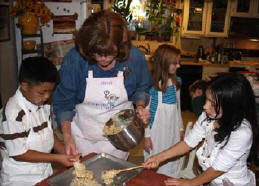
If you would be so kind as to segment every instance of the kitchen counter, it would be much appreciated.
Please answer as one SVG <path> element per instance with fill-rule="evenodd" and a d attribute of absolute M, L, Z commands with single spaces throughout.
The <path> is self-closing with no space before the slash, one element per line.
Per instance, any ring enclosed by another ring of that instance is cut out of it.
<path fill-rule="evenodd" d="M 222 64 L 212 63 L 206 60 L 205 60 L 201 62 L 197 62 L 189 60 L 182 60 L 181 63 L 181 65 L 190 65 L 207 66 L 224 67 L 249 67 L 247 66 L 259 67 L 259 61 L 230 61 L 226 64 Z"/>
<path fill-rule="evenodd" d="M 238 61 L 240 60 L 229 61 L 229 62 L 225 64 L 211 63 L 210 61 L 206 60 L 205 60 L 198 62 L 197 63 L 195 58 L 186 58 L 184 57 L 180 59 L 181 62 L 181 66 L 189 65 L 194 66 L 210 67 L 211 68 L 215 67 L 216 68 L 224 68 L 239 67 L 248 69 L 248 71 L 256 71 L 256 68 L 259 68 L 259 62 L 258 60 L 250 61 L 244 61 L 246 60 Z M 152 67 L 152 63 L 149 60 L 149 59 L 151 55 L 145 55 L 148 63 L 148 67 L 151 71 Z"/>
<path fill-rule="evenodd" d="M 134 178 L 125 184 L 128 186 L 165 186 L 164 181 L 170 177 L 160 174 L 159 174 L 152 170 L 146 170 L 144 169 Z M 51 176 L 39 183 L 34 186 L 49 186 L 49 184 L 47 182 L 49 179 L 65 171 L 66 169 L 67 168 L 63 168 L 63 169 L 55 173 Z M 96 153 L 92 153 L 82 158 L 82 161 L 86 160 L 97 155 Z"/>

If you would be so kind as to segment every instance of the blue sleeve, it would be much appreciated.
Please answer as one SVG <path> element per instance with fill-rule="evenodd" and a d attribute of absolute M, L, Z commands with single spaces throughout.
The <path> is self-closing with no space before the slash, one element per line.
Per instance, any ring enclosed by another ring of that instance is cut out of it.
<path fill-rule="evenodd" d="M 80 103 L 84 100 L 86 83 L 85 79 L 88 66 L 87 61 L 85 61 L 75 48 L 72 48 L 65 57 L 59 72 L 60 74 L 60 82 L 57 86 L 54 92 L 53 97 L 53 103 L 54 113 L 56 117 L 57 122 L 58 126 L 63 121 L 67 120 L 71 122 L 75 113 L 74 111 L 76 104 Z"/>
<path fill-rule="evenodd" d="M 147 106 L 149 99 L 149 91 L 152 86 L 153 82 L 152 76 L 151 75 L 148 69 L 147 60 L 146 62 L 145 56 L 141 51 L 136 48 L 137 47 L 132 46 L 130 53 L 130 59 L 129 68 L 133 69 L 131 74 L 129 75 L 128 79 L 129 79 L 127 83 L 127 76 L 125 82 L 126 88 L 128 92 L 129 100 L 135 102 L 136 102 L 140 100 L 146 101 L 145 102 Z M 130 82 L 134 82 L 135 84 L 134 85 L 129 83 Z"/>

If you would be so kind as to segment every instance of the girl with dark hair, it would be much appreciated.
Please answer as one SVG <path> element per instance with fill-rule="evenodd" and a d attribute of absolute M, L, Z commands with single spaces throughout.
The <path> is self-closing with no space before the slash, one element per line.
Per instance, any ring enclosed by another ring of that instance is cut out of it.
<path fill-rule="evenodd" d="M 119 14 L 109 11 L 102 11 L 91 15 L 86 19 L 76 35 L 75 40 L 76 48 L 71 49 L 65 57 L 62 66 L 60 70 L 61 80 L 55 91 L 53 98 L 54 112 L 56 116 L 57 122 L 61 127 L 64 136 L 64 140 L 67 154 L 77 154 L 79 151 L 83 155 L 93 152 L 99 153 L 104 152 L 123 159 L 127 159 L 128 153 L 117 149 L 104 137 L 102 132 L 104 125 L 110 118 L 114 114 L 124 109 L 129 109 L 133 108 L 133 101 L 135 105 L 140 118 L 145 124 L 149 119 L 150 115 L 148 110 L 144 108 L 148 103 L 149 97 L 148 93 L 152 83 L 152 77 L 148 70 L 147 64 L 144 54 L 135 47 L 131 45 L 130 37 L 126 22 Z"/>
<path fill-rule="evenodd" d="M 170 45 L 160 45 L 156 51 L 151 59 L 154 66 L 153 76 L 154 80 L 154 84 L 150 91 L 151 98 L 150 101 L 150 107 L 151 119 L 148 127 L 146 128 L 145 133 L 144 153 L 145 159 L 166 149 L 180 141 L 183 137 L 184 133 L 181 114 L 180 103 L 180 89 L 181 79 L 176 76 L 176 72 L 180 65 L 180 50 Z M 179 165 L 179 160 L 171 160 L 159 168 L 157 172 L 163 174 L 173 177 L 177 176 L 176 175 L 176 171 Z"/>
<path fill-rule="evenodd" d="M 254 173 L 247 168 L 247 161 L 252 145 L 254 139 L 257 133 L 256 126 L 255 98 L 250 84 L 244 76 L 236 74 L 230 74 L 217 78 L 211 82 L 206 91 L 206 101 L 204 107 L 204 111 L 199 118 L 190 132 L 185 139 L 172 147 L 150 158 L 143 164 L 145 168 L 154 168 L 167 159 L 179 156 L 188 152 L 199 144 L 204 139 L 202 146 L 198 149 L 196 154 L 200 165 L 204 172 L 200 175 L 192 179 L 176 179 L 172 178 L 165 181 L 165 185 L 199 185 L 207 183 L 211 185 L 223 186 L 225 182 L 230 183 L 233 185 L 243 186 L 247 185 L 252 186 L 256 185 Z"/>

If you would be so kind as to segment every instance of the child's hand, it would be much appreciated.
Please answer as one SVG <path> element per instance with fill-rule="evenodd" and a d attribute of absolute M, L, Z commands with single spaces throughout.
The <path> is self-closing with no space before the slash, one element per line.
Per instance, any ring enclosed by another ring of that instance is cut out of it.
<path fill-rule="evenodd" d="M 72 160 L 71 158 L 70 161 L 75 162 L 80 162 L 80 159 L 82 156 L 81 152 L 80 154 L 73 156 Z"/>
<path fill-rule="evenodd" d="M 165 180 L 165 185 L 172 185 L 176 186 L 174 185 L 181 186 L 191 186 L 192 184 L 191 180 L 187 179 L 179 179 L 172 178 Z"/>
<path fill-rule="evenodd" d="M 57 160 L 57 161 L 67 167 L 72 166 L 73 166 L 73 162 L 76 162 L 74 161 L 78 158 L 77 157 L 73 155 L 59 154 Z"/>
<path fill-rule="evenodd" d="M 137 107 L 137 110 L 138 116 L 142 121 L 145 125 L 148 125 L 150 117 L 150 111 L 149 110 L 142 107 Z"/>
<path fill-rule="evenodd" d="M 155 156 L 152 156 L 149 158 L 142 164 L 144 168 L 150 169 L 153 168 L 157 168 L 161 162 L 161 161 L 158 155 L 153 155 Z"/>
<path fill-rule="evenodd" d="M 185 136 L 185 131 L 183 130 L 181 131 L 180 132 L 180 141 L 183 141 Z"/>
<path fill-rule="evenodd" d="M 154 149 L 153 148 L 152 145 L 152 141 L 150 137 L 146 137 L 148 138 L 145 138 L 144 143 L 144 150 L 149 154 L 150 154 L 150 150 Z"/>

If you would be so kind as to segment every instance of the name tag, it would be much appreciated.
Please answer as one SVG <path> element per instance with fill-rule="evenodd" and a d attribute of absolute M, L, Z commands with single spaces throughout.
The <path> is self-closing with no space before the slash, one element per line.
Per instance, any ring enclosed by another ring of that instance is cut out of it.
<path fill-rule="evenodd" d="M 103 81 L 102 80 L 101 85 L 106 85 L 104 86 L 111 85 L 112 85 L 112 81 Z"/>

